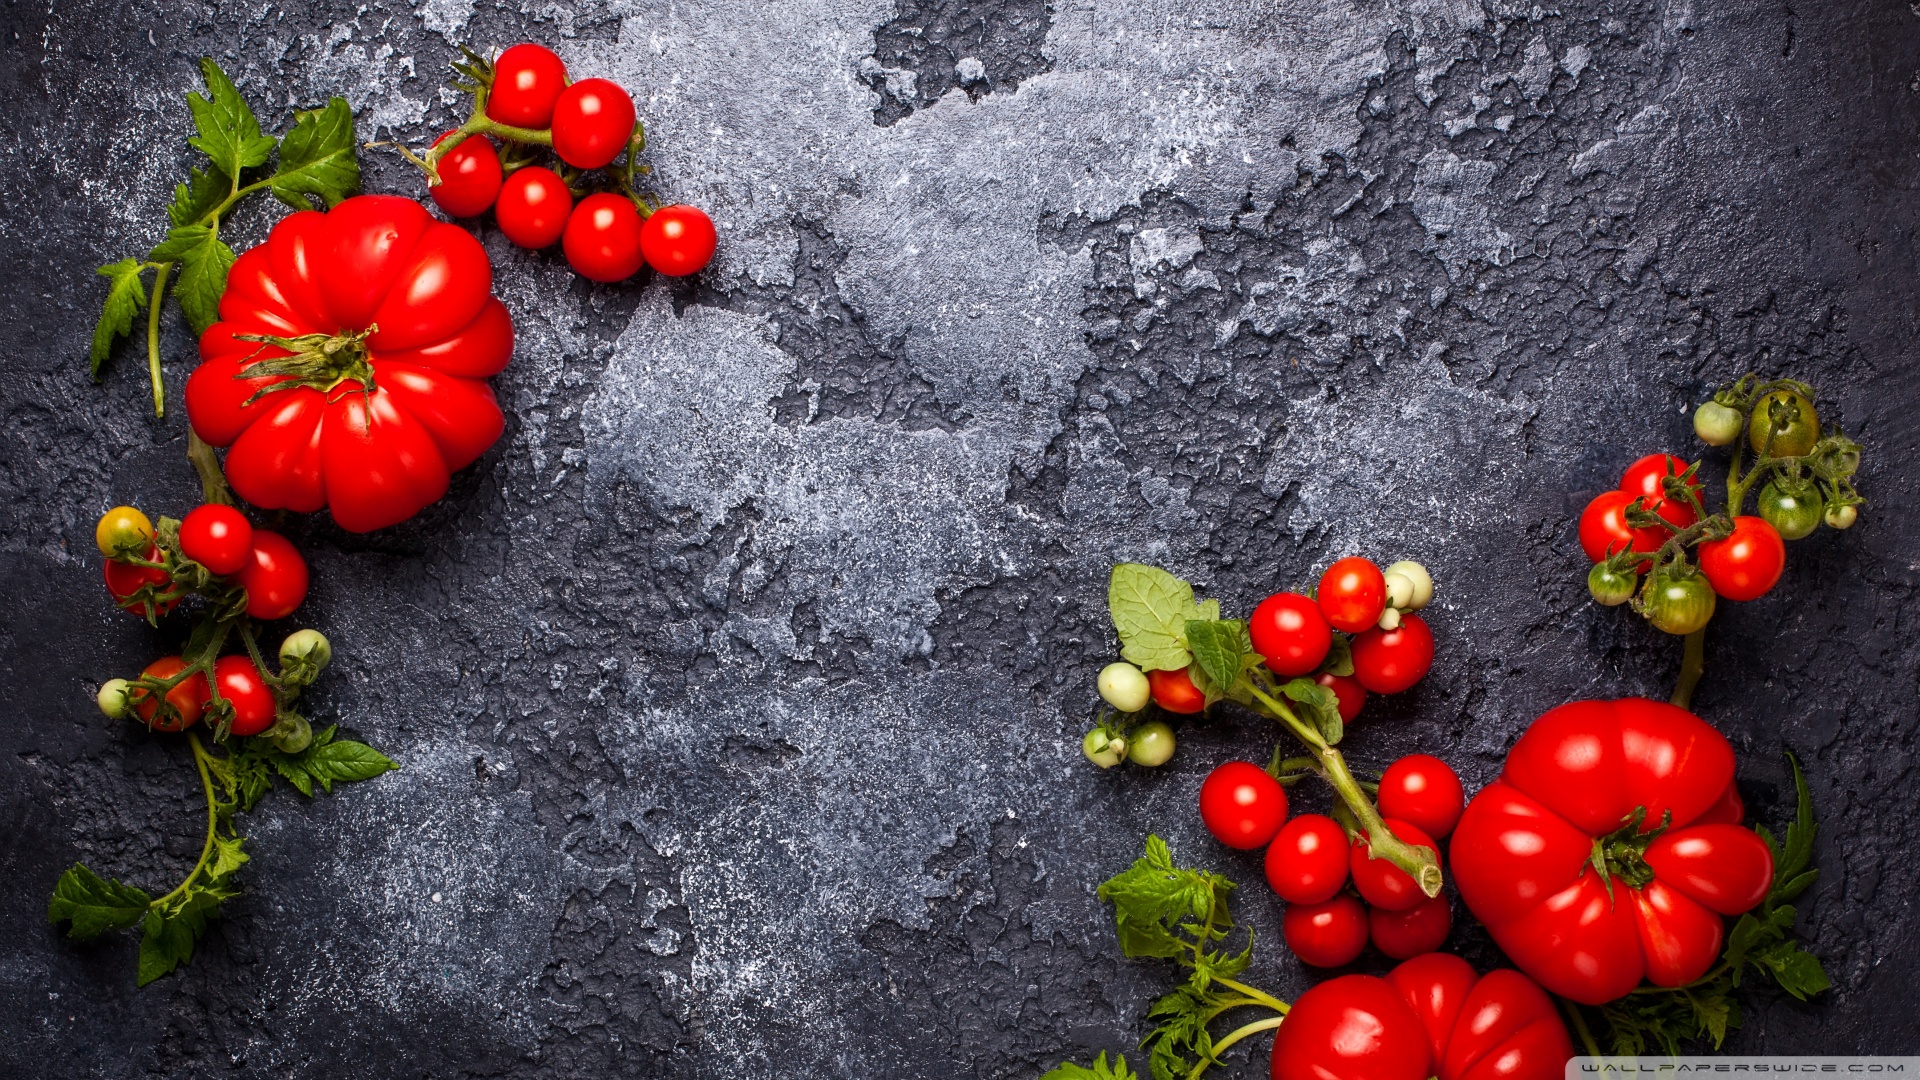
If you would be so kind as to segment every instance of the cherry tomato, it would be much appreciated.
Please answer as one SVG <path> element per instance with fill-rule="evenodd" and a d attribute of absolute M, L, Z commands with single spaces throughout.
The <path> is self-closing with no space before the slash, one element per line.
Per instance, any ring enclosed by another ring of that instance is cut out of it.
<path fill-rule="evenodd" d="M 1736 601 L 1753 600 L 1766 593 L 1776 584 L 1784 569 L 1785 546 L 1779 532 L 1769 523 L 1758 517 L 1743 515 L 1735 518 L 1733 532 L 1726 539 L 1703 542 L 1697 552 L 1700 567 L 1717 595 Z"/>
<path fill-rule="evenodd" d="M 1770 393 L 1753 407 L 1748 427 L 1749 443 L 1755 453 L 1773 457 L 1799 457 L 1810 453 L 1819 438 L 1819 424 L 1812 402 L 1798 392 L 1782 389 Z"/>
<path fill-rule="evenodd" d="M 1367 690 L 1353 677 L 1323 673 L 1315 677 L 1315 682 L 1332 690 L 1336 696 L 1338 713 L 1344 723 L 1351 723 L 1363 708 L 1367 697 Z"/>
<path fill-rule="evenodd" d="M 1349 633 L 1357 633 L 1376 626 L 1385 608 L 1386 588 L 1384 576 L 1376 565 L 1364 558 L 1348 557 L 1334 562 L 1322 576 L 1317 593 L 1317 602 L 1328 623 L 1334 628 Z"/>
<path fill-rule="evenodd" d="M 642 250 L 646 263 L 665 276 L 682 277 L 698 272 L 709 264 L 717 245 L 717 235 L 711 219 L 700 209 L 684 205 L 670 205 L 657 210 L 645 220 L 641 235 Z"/>
<path fill-rule="evenodd" d="M 555 102 L 551 124 L 554 151 L 567 164 L 584 169 L 600 168 L 614 162 L 625 149 L 635 127 L 636 113 L 630 96 L 618 85 L 605 79 L 589 78 L 566 87 Z"/>
<path fill-rule="evenodd" d="M 567 74 L 564 62 L 553 52 L 537 44 L 521 43 L 506 49 L 494 63 L 494 78 L 488 94 L 486 115 L 497 123 L 529 129 L 546 129 L 552 121 L 555 105 L 566 85 Z"/>
<path fill-rule="evenodd" d="M 217 659 L 214 666 L 214 684 L 221 696 L 231 703 L 234 713 L 230 729 L 231 734 L 245 736 L 255 735 L 271 726 L 276 718 L 277 706 L 273 692 L 249 656 L 231 655 Z"/>
<path fill-rule="evenodd" d="M 196 673 L 175 686 L 164 695 L 165 702 L 173 707 L 174 715 L 159 716 L 160 702 L 152 691 L 136 685 L 127 693 L 138 717 L 154 730 L 172 732 L 184 730 L 198 721 L 210 696 L 204 673 Z M 171 678 L 188 667 L 180 656 L 168 656 L 155 661 L 142 670 L 143 675 L 159 679 Z"/>
<path fill-rule="evenodd" d="M 144 615 L 146 606 L 130 599 L 140 588 L 149 584 L 157 586 L 164 585 L 169 579 L 166 571 L 151 567 L 139 566 L 115 560 L 105 562 L 104 579 L 110 593 L 122 608 Z M 160 562 L 161 554 L 157 548 L 150 545 L 142 557 L 148 562 Z M 178 599 L 159 605 L 159 614 L 165 614 L 177 604 Z"/>
<path fill-rule="evenodd" d="M 1194 684 L 1185 669 L 1167 671 L 1152 671 L 1147 674 L 1153 700 L 1167 711 L 1178 714 L 1193 714 L 1202 711 L 1206 704 L 1205 696 Z"/>
<path fill-rule="evenodd" d="M 1330 900 L 1345 885 L 1349 875 L 1349 841 L 1344 831 L 1332 818 L 1319 814 L 1303 814 L 1286 821 L 1267 848 L 1264 865 L 1266 878 L 1277 895 L 1291 904 L 1319 904 Z"/>
<path fill-rule="evenodd" d="M 1345 975 L 1316 985 L 1300 996 L 1275 1035 L 1271 1058 L 1271 1080 L 1423 1080 L 1435 1075 L 1426 1031 L 1400 991 L 1384 980 L 1364 975 Z"/>
<path fill-rule="evenodd" d="M 644 263 L 639 240 L 643 222 L 633 203 L 623 196 L 610 193 L 596 193 L 585 197 L 575 206 L 567 221 L 563 236 L 563 251 L 574 271 L 591 280 L 610 283 L 625 280 L 638 271 Z"/>
<path fill-rule="evenodd" d="M 244 515 L 234 507 L 210 503 L 197 507 L 186 515 L 179 528 L 179 541 L 182 554 L 206 567 L 212 573 L 223 576 L 235 574 L 245 567 L 251 559 L 254 529 Z"/>
<path fill-rule="evenodd" d="M 1215 768 L 1203 782 L 1199 795 L 1199 807 L 1203 822 L 1211 834 L 1222 843 L 1239 850 L 1250 850 L 1270 843 L 1287 816 L 1287 797 L 1282 784 L 1262 768 L 1247 762 L 1228 762 Z"/>
<path fill-rule="evenodd" d="M 1619 489 L 1632 496 L 1645 496 L 1644 508 L 1680 528 L 1693 524 L 1698 518 L 1690 504 L 1683 500 L 1668 500 L 1664 493 L 1664 478 L 1669 475 L 1679 476 L 1689 467 L 1687 462 L 1669 454 L 1652 454 L 1635 461 L 1624 472 Z M 1655 526 L 1649 531 L 1663 543 L 1667 534 Z M 1697 494 L 1701 486 L 1696 480 L 1688 484 Z"/>
<path fill-rule="evenodd" d="M 1637 573 L 1621 573 L 1614 570 L 1605 562 L 1594 564 L 1588 576 L 1589 593 L 1597 603 L 1611 607 L 1626 603 L 1638 589 L 1639 579 Z"/>
<path fill-rule="evenodd" d="M 1368 939 L 1368 917 L 1362 905 L 1350 895 L 1340 894 L 1327 901 L 1316 904 L 1290 904 L 1284 913 L 1282 928 L 1285 943 L 1304 963 L 1318 967 L 1339 967 L 1353 961 L 1366 946 Z"/>
<path fill-rule="evenodd" d="M 1154 768 L 1163 765 L 1171 758 L 1176 748 L 1176 739 L 1170 726 L 1158 720 L 1145 722 L 1133 730 L 1127 740 L 1127 760 L 1143 767 Z"/>
<path fill-rule="evenodd" d="M 1353 840 L 1350 850 L 1350 875 L 1361 896 L 1374 907 L 1389 911 L 1404 911 L 1428 899 L 1412 877 L 1386 859 L 1372 857 L 1364 833 Z M 1392 818 L 1386 818 L 1385 823 L 1392 834 L 1409 845 L 1426 847 L 1438 854 L 1438 846 L 1423 831 L 1409 823 Z"/>
<path fill-rule="evenodd" d="M 251 564 L 239 573 L 239 583 L 247 592 L 246 614 L 255 619 L 270 621 L 285 617 L 293 612 L 305 598 L 309 581 L 308 570 L 304 560 L 291 542 L 271 531 L 255 529 Z"/>
<path fill-rule="evenodd" d="M 1430 669 L 1434 653 L 1434 639 L 1431 631 L 1422 619 L 1414 615 L 1405 615 L 1396 629 L 1384 630 L 1377 627 L 1355 637 L 1352 644 L 1355 677 L 1366 690 L 1376 693 L 1389 694 L 1401 692 L 1416 684 Z"/>
<path fill-rule="evenodd" d="M 1369 935 L 1376 947 L 1388 957 L 1399 960 L 1436 951 L 1444 941 L 1451 929 L 1451 906 L 1445 895 L 1427 899 L 1405 911 L 1391 912 L 1376 908 L 1368 910 Z"/>
<path fill-rule="evenodd" d="M 1709 445 L 1718 446 L 1728 445 L 1738 438 L 1743 426 L 1743 418 L 1739 411 L 1711 400 L 1696 408 L 1693 418 L 1693 426 L 1697 436 Z"/>
<path fill-rule="evenodd" d="M 1382 776 L 1378 798 L 1379 808 L 1383 816 L 1408 822 L 1432 838 L 1443 839 L 1452 831 L 1465 806 L 1464 792 L 1457 775 L 1444 761 L 1431 755 L 1414 754 L 1403 757 L 1391 764 Z"/>
<path fill-rule="evenodd" d="M 563 180 L 554 171 L 541 167 L 532 166 L 519 169 L 505 179 L 495 206 L 495 218 L 505 236 L 516 245 L 531 249 L 545 248 L 560 240 L 573 207 L 573 197 Z"/>
<path fill-rule="evenodd" d="M 1759 514 L 1766 522 L 1774 527 L 1783 539 L 1798 540 L 1810 535 L 1820 523 L 1825 508 L 1816 491 L 1794 491 L 1781 487 L 1779 480 L 1769 481 L 1756 498 Z"/>
<path fill-rule="evenodd" d="M 116 506 L 101 516 L 96 525 L 96 544 L 102 555 L 112 558 L 118 555 L 145 551 L 151 544 L 155 535 L 154 527 L 144 513 L 130 506 Z"/>
<path fill-rule="evenodd" d="M 1703 628 L 1712 617 L 1716 604 L 1716 595 L 1705 575 L 1689 570 L 1685 573 L 1675 573 L 1664 567 L 1651 576 L 1646 589 L 1647 617 L 1654 627 L 1666 633 L 1683 636 Z"/>
<path fill-rule="evenodd" d="M 1281 592 L 1268 597 L 1257 606 L 1249 619 L 1248 628 L 1255 651 L 1261 654 L 1270 670 L 1285 679 L 1309 674 L 1319 666 L 1331 647 L 1331 630 L 1324 615 L 1314 601 L 1295 593 Z"/>
<path fill-rule="evenodd" d="M 1131 713 L 1144 709 L 1150 702 L 1151 683 L 1147 675 L 1132 663 L 1117 661 L 1104 666 L 1097 678 L 1097 689 L 1103 700 L 1120 712 Z"/>
<path fill-rule="evenodd" d="M 429 192 L 434 202 L 453 217 L 470 217 L 480 214 L 493 205 L 502 188 L 502 169 L 497 152 L 489 139 L 481 135 L 471 135 L 439 159 L 436 167 L 441 183 L 430 185 Z M 436 146 L 456 132 L 448 132 L 435 141 Z"/>

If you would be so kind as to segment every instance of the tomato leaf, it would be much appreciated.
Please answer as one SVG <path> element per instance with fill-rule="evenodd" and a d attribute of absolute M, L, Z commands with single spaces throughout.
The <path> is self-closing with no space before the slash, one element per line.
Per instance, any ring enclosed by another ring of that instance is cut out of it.
<path fill-rule="evenodd" d="M 207 95 L 189 91 L 188 101 L 199 135 L 188 140 L 190 144 L 207 155 L 218 170 L 230 177 L 239 177 L 244 170 L 265 163 L 275 147 L 275 140 L 262 134 L 253 111 L 221 68 L 210 58 L 202 58 L 201 67 L 207 86 Z"/>
<path fill-rule="evenodd" d="M 351 782 L 369 779 L 399 768 L 397 764 L 370 746 L 350 740 L 318 744 L 311 746 L 297 758 L 310 777 L 329 793 L 334 782 Z"/>
<path fill-rule="evenodd" d="M 1337 632 L 1331 635 L 1331 644 L 1327 655 L 1320 667 L 1319 671 L 1338 676 L 1351 676 L 1354 671 L 1350 639 L 1345 635 Z"/>
<path fill-rule="evenodd" d="M 1244 660 L 1251 652 L 1251 642 L 1244 622 L 1219 620 L 1189 619 L 1184 626 L 1184 633 L 1194 659 L 1205 679 L 1196 681 L 1210 703 L 1226 696 L 1245 701 L 1247 696 L 1240 684 L 1245 670 Z"/>
<path fill-rule="evenodd" d="M 324 108 L 295 113 L 295 125 L 281 140 L 278 167 L 269 187 L 274 196 L 296 210 L 312 209 L 308 196 L 319 196 L 330 209 L 358 189 L 360 179 L 352 111 L 343 98 L 332 97 Z"/>
<path fill-rule="evenodd" d="M 144 264 L 132 257 L 99 268 L 95 273 L 112 281 L 92 338 L 90 349 L 90 372 L 97 380 L 102 365 L 109 356 L 114 339 L 131 334 L 134 317 L 145 306 L 147 299 L 143 279 Z"/>
<path fill-rule="evenodd" d="M 166 239 L 149 253 L 149 259 L 156 262 L 174 262 L 181 265 L 173 292 L 195 333 L 201 333 L 218 318 L 218 303 L 224 291 L 227 275 L 235 259 L 233 251 L 218 238 L 217 228 L 204 225 L 189 225 L 170 229 Z"/>
<path fill-rule="evenodd" d="M 190 888 L 164 910 L 156 906 L 147 912 L 139 951 L 137 984 L 143 986 L 169 973 L 178 966 L 191 960 L 197 942 L 223 901 L 237 894 L 237 889 L 219 879 L 203 880 Z"/>
<path fill-rule="evenodd" d="M 1145 670 L 1178 670 L 1188 667 L 1193 660 L 1186 638 L 1186 626 L 1190 620 L 1208 621 L 1219 619 L 1218 601 L 1196 603 L 1191 585 L 1162 569 L 1141 564 L 1121 563 L 1113 567 L 1109 590 L 1110 613 L 1121 641 L 1123 657 Z"/>
<path fill-rule="evenodd" d="M 1091 1066 L 1083 1066 L 1070 1062 L 1062 1063 L 1043 1075 L 1039 1080 L 1136 1080 L 1136 1074 L 1132 1072 L 1123 1054 L 1117 1054 L 1111 1066 L 1107 1062 L 1106 1052 L 1102 1051 Z"/>
<path fill-rule="evenodd" d="M 1283 694 L 1298 704 L 1304 720 L 1317 729 L 1329 745 L 1336 745 L 1343 738 L 1344 726 L 1338 707 L 1338 698 L 1330 688 L 1322 686 L 1310 677 L 1300 677 L 1289 681 L 1281 687 Z"/>
<path fill-rule="evenodd" d="M 189 172 L 189 181 L 176 185 L 174 198 L 168 209 L 169 220 L 174 228 L 197 224 L 213 224 L 209 219 L 233 191 L 233 186 L 229 177 L 218 168 L 210 167 L 204 171 L 193 167 Z"/>
<path fill-rule="evenodd" d="M 76 864 L 61 875 L 48 906 L 49 923 L 70 922 L 68 937 L 88 941 L 107 931 L 128 928 L 141 922 L 151 904 L 151 897 L 141 889 L 99 876 L 82 864 Z"/>

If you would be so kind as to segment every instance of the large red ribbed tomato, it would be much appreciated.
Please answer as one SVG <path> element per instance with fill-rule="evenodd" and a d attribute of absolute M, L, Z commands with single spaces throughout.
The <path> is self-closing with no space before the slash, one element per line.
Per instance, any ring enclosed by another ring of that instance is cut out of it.
<path fill-rule="evenodd" d="M 1496 970 L 1480 978 L 1466 961 L 1450 954 L 1431 953 L 1403 962 L 1383 979 L 1362 975 L 1343 976 L 1318 985 L 1301 995 L 1280 1025 L 1273 1047 L 1270 1074 L 1275 1080 L 1560 1080 L 1574 1049 L 1552 1000 L 1531 980 L 1515 970 Z"/>
<path fill-rule="evenodd" d="M 265 242 L 235 260 L 219 308 L 220 319 L 200 337 L 201 363 L 188 382 L 184 396 L 191 424 L 202 440 L 228 449 L 226 471 L 234 490 L 255 506 L 311 512 L 327 506 L 342 528 L 361 533 L 404 521 L 446 493 L 450 473 L 476 460 L 502 433 L 505 420 L 485 379 L 503 369 L 513 349 L 513 327 L 505 307 L 491 295 L 491 267 L 484 249 L 466 230 L 434 220 L 418 202 L 394 196 L 368 195 L 345 200 L 329 212 L 299 211 L 282 219 Z"/>
<path fill-rule="evenodd" d="M 1738 825 L 1738 795 L 1729 798 L 1735 759 L 1726 739 L 1698 717 L 1673 705 L 1642 699 L 1573 702 L 1542 714 L 1514 745 L 1501 777 L 1473 798 L 1453 834 L 1450 856 L 1460 896 L 1511 959 L 1548 990 L 1584 1004 L 1599 1005 L 1625 995 L 1645 978 L 1662 987 L 1680 986 L 1702 976 L 1720 955 L 1724 932 L 1722 917 L 1741 914 L 1765 899 L 1773 873 L 1771 852 L 1755 833 Z"/>

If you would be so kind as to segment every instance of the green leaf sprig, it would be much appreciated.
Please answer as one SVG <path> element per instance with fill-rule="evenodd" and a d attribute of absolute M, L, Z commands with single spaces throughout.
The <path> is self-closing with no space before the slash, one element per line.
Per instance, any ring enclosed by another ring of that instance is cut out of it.
<path fill-rule="evenodd" d="M 161 304 L 173 273 L 179 271 L 172 293 L 196 335 L 218 318 L 218 307 L 235 254 L 221 237 L 221 226 L 233 209 L 247 196 L 264 189 L 294 210 L 312 209 L 315 196 L 329 209 L 356 191 L 360 180 L 352 112 L 344 99 L 332 96 L 323 108 L 295 112 L 293 127 L 277 140 L 262 133 L 256 115 L 221 68 L 210 58 L 200 62 L 207 92 L 188 92 L 187 99 L 198 133 L 188 143 L 207 157 L 206 167 L 190 167 L 187 181 L 178 185 L 168 211 L 170 227 L 164 239 L 142 259 L 128 258 L 100 267 L 97 273 L 111 282 L 88 354 L 91 374 L 97 380 L 117 338 L 131 335 L 136 315 L 146 310 L 148 362 L 156 417 L 165 415 L 159 339 Z M 150 288 L 144 275 L 153 274 Z"/>

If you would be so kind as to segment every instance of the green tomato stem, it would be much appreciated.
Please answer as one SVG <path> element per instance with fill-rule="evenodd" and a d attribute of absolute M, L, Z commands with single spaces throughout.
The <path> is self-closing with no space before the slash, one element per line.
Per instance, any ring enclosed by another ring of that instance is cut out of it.
<path fill-rule="evenodd" d="M 1683 657 L 1677 683 L 1670 700 L 1672 704 L 1684 709 L 1690 709 L 1691 698 L 1704 672 L 1704 641 L 1705 627 L 1685 635 Z"/>
<path fill-rule="evenodd" d="M 1555 996 L 1571 1020 L 1574 1028 L 1589 1056 L 1598 1058 L 1604 1056 L 1579 1007 L 1569 1000 Z"/>
<path fill-rule="evenodd" d="M 1189 1080 L 1197 1080 L 1214 1064 L 1218 1062 L 1221 1054 L 1236 1043 L 1259 1033 L 1278 1028 L 1285 1019 L 1283 1015 L 1267 1018 L 1244 1025 L 1212 1044 L 1209 1056 L 1201 1060 L 1187 1076 Z"/>
<path fill-rule="evenodd" d="M 195 865 L 186 877 L 171 892 L 149 904 L 150 910 L 158 909 L 186 891 L 205 869 L 213 852 L 218 820 L 218 807 L 208 763 L 211 758 L 195 733 L 189 733 L 188 738 L 205 794 L 207 807 L 207 825 L 203 848 Z"/>
<path fill-rule="evenodd" d="M 150 380 L 156 417 L 164 417 L 164 391 L 162 377 L 160 345 L 160 311 L 167 281 L 175 264 L 171 262 L 156 263 L 156 271 L 148 312 L 147 338 Z"/>
<path fill-rule="evenodd" d="M 237 507 L 237 502 L 227 482 L 220 462 L 212 446 L 200 438 L 189 425 L 187 455 L 200 479 L 205 502 Z"/>
<path fill-rule="evenodd" d="M 1290 1005 L 1286 1002 L 1248 985 L 1216 974 L 1212 976 L 1211 981 L 1236 991 L 1249 998 L 1252 1002 L 1272 1009 L 1283 1015 L 1290 1011 Z"/>

